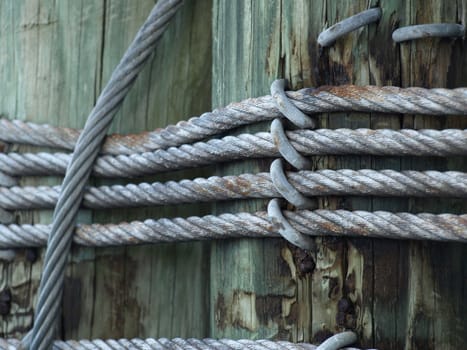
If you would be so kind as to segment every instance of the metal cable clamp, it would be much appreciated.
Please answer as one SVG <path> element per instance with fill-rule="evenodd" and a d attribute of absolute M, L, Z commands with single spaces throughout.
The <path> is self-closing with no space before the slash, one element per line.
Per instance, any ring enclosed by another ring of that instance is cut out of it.
<path fill-rule="evenodd" d="M 397 29 L 392 33 L 392 39 L 396 42 L 401 42 L 418 39 L 430 37 L 438 37 L 443 38 L 450 37 L 455 38 L 464 37 L 465 33 L 465 26 L 460 24 L 450 23 L 438 23 L 436 24 L 427 24 L 408 26 Z"/>
<path fill-rule="evenodd" d="M 287 219 L 283 216 L 280 208 L 278 199 L 272 199 L 268 205 L 268 215 L 274 228 L 276 228 L 281 236 L 291 243 L 303 249 L 310 250 L 314 250 L 315 246 L 314 239 L 299 232 L 291 226 Z M 285 80 L 281 79 L 273 82 L 271 86 L 271 94 L 280 112 L 294 125 L 300 128 L 316 128 L 316 121 L 299 110 L 295 105 L 291 103 L 284 91 L 285 85 Z M 290 184 L 283 170 L 283 164 L 281 159 L 277 159 L 271 163 L 270 172 L 272 181 L 275 187 L 282 196 L 289 202 L 299 209 L 311 209 L 314 205 L 313 201 L 303 195 Z M 285 133 L 282 122 L 278 117 L 271 123 L 271 133 L 273 141 L 282 156 L 291 164 L 298 169 L 302 170 L 311 168 L 311 162 L 302 155 L 292 146 Z"/>
<path fill-rule="evenodd" d="M 361 12 L 344 20 L 333 25 L 319 34 L 317 41 L 320 46 L 325 47 L 333 45 L 336 40 L 341 37 L 357 29 L 377 21 L 381 18 L 382 12 L 380 8 L 373 8 Z"/>

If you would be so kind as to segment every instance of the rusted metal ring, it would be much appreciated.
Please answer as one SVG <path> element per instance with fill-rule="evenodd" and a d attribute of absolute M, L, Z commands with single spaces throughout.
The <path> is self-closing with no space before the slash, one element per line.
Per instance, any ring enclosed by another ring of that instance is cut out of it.
<path fill-rule="evenodd" d="M 357 336 L 354 332 L 348 331 L 340 333 L 334 335 L 329 338 L 316 348 L 316 350 L 338 350 L 354 343 L 357 341 Z"/>
<path fill-rule="evenodd" d="M 399 28 L 392 33 L 392 39 L 396 42 L 401 42 L 429 37 L 451 37 L 455 38 L 459 37 L 463 37 L 465 33 L 465 26 L 460 24 L 450 23 L 438 23 L 436 24 L 427 24 L 408 26 Z"/>
<path fill-rule="evenodd" d="M 325 47 L 330 46 L 339 38 L 359 28 L 369 24 L 377 21 L 381 18 L 382 12 L 380 8 L 374 8 L 361 12 L 342 21 L 335 24 L 319 34 L 317 41 L 320 46 Z"/>
<path fill-rule="evenodd" d="M 285 174 L 283 170 L 283 165 L 281 159 L 277 159 L 271 163 L 270 172 L 271 179 L 274 185 L 277 190 L 286 200 L 292 204 L 297 208 L 302 209 L 310 209 L 314 207 L 314 203 L 311 199 L 306 197 L 293 187 L 287 179 Z"/>
<path fill-rule="evenodd" d="M 301 170 L 310 169 L 312 165 L 310 161 L 298 152 L 291 144 L 284 130 L 282 122 L 280 119 L 275 119 L 271 124 L 271 133 L 273 141 L 283 158 L 284 158 L 292 165 L 296 168 Z"/>
<path fill-rule="evenodd" d="M 288 221 L 283 215 L 279 203 L 279 199 L 275 198 L 270 201 L 268 205 L 267 210 L 268 216 L 273 226 L 281 236 L 289 242 L 298 247 L 304 249 L 308 250 L 315 251 L 316 246 L 314 240 L 309 236 L 303 234 L 294 229 Z"/>
<path fill-rule="evenodd" d="M 284 90 L 285 88 L 285 79 L 278 79 L 273 82 L 270 89 L 272 98 L 273 98 L 279 111 L 290 121 L 296 126 L 303 129 L 308 128 L 312 129 L 316 127 L 315 121 L 311 118 L 298 109 L 289 99 L 286 95 Z"/>

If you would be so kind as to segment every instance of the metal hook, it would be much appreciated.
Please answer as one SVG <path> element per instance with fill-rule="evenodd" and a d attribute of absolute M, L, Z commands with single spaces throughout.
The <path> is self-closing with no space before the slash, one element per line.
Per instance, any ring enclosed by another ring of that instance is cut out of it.
<path fill-rule="evenodd" d="M 350 331 L 346 331 L 346 332 L 337 333 L 329 338 L 316 348 L 316 350 L 337 350 L 352 344 L 356 342 L 357 340 L 357 336 L 354 332 Z"/>
<path fill-rule="evenodd" d="M 282 114 L 296 126 L 300 128 L 315 128 L 316 124 L 314 120 L 305 114 L 301 111 L 292 103 L 290 101 L 286 95 L 284 90 L 285 86 L 285 79 L 278 79 L 273 82 L 270 89 L 271 95 L 275 101 L 277 107 Z"/>
<path fill-rule="evenodd" d="M 283 165 L 281 159 L 277 159 L 271 163 L 270 172 L 271 179 L 274 185 L 277 190 L 285 199 L 296 207 L 300 209 L 309 209 L 315 207 L 314 203 L 311 199 L 306 197 L 302 194 L 290 184 L 283 170 Z"/>
<path fill-rule="evenodd" d="M 438 24 L 427 24 L 408 26 L 396 29 L 392 34 L 392 39 L 396 42 L 402 42 L 410 40 L 414 40 L 429 37 L 451 37 L 455 38 L 459 37 L 463 37 L 465 33 L 465 26 L 460 24 L 448 23 L 440 23 Z"/>
<path fill-rule="evenodd" d="M 382 13 L 381 8 L 373 8 L 368 10 L 361 12 L 342 21 L 335 24 L 324 31 L 319 35 L 317 40 L 319 45 L 323 47 L 331 46 L 337 39 L 359 28 L 374 22 L 378 21 L 381 17 Z"/>
<path fill-rule="evenodd" d="M 279 201 L 277 198 L 271 200 L 268 205 L 267 210 L 268 215 L 273 226 L 282 237 L 294 245 L 306 250 L 315 251 L 316 247 L 314 240 L 309 236 L 303 234 L 294 229 L 288 221 L 283 215 L 279 205 Z"/>
<path fill-rule="evenodd" d="M 283 158 L 284 158 L 292 165 L 296 168 L 301 170 L 310 169 L 312 165 L 310 161 L 302 155 L 293 147 L 288 139 L 283 127 L 283 125 L 280 119 L 274 119 L 271 125 L 271 133 L 273 141 Z"/>

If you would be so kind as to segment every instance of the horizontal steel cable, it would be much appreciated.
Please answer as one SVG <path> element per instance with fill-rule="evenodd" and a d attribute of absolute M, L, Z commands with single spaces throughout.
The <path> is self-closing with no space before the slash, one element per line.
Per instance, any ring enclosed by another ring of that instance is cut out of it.
<path fill-rule="evenodd" d="M 279 238 L 266 212 L 261 211 L 254 213 L 244 213 L 213 215 L 198 217 L 179 218 L 138 221 L 127 223 L 78 225 L 75 230 L 73 239 L 76 244 L 95 247 L 203 240 L 246 237 L 255 238 Z M 283 211 L 284 215 L 294 229 L 301 233 L 313 236 L 344 236 L 401 239 L 423 239 L 445 241 L 467 241 L 467 215 L 393 213 L 381 211 L 372 212 L 337 210 L 299 210 L 295 211 Z M 0 225 L 0 248 L 39 247 L 45 245 L 50 231 L 50 225 L 39 224 L 33 225 Z"/>
<path fill-rule="evenodd" d="M 65 341 L 54 341 L 52 349 L 57 350 L 81 350 L 86 349 L 101 350 L 122 350 L 126 349 L 130 350 L 180 350 L 184 349 L 189 350 L 226 350 L 243 349 L 266 350 L 314 350 L 318 348 L 314 345 L 306 343 L 292 343 L 287 341 L 253 340 L 212 339 L 208 338 L 202 339 L 195 339 L 191 338 L 185 339 L 178 338 L 170 339 L 165 338 L 155 339 L 152 338 L 144 339 L 136 338 L 132 339 L 104 340 L 99 339 L 95 340 Z M 0 339 L 0 348 L 3 350 L 13 350 L 17 349 L 19 345 L 19 341 L 15 339 Z M 347 347 L 341 350 L 358 350 L 357 348 Z"/>
<path fill-rule="evenodd" d="M 447 89 L 426 89 L 415 87 L 410 88 L 342 85 L 344 86 L 325 86 L 315 89 L 311 88 L 287 92 L 289 99 L 304 113 L 313 113 L 347 111 L 441 115 L 467 115 L 467 88 Z M 266 120 L 270 121 L 281 116 L 270 95 L 230 104 L 226 107 L 218 109 L 162 129 L 134 135 L 109 135 L 100 153 L 106 154 L 127 154 L 147 152 L 198 141 L 210 136 L 244 125 Z M 24 122 L 17 120 L 13 121 L 3 118 L 0 122 L 0 141 L 72 149 L 80 131 Z"/>
<path fill-rule="evenodd" d="M 298 130 L 286 132 L 288 138 L 295 149 L 303 155 L 337 155 L 360 154 L 387 156 L 442 156 L 467 155 L 467 130 L 448 129 L 442 130 L 417 130 L 407 129 L 399 130 L 381 129 L 377 130 L 367 129 L 339 129 L 335 130 L 320 129 L 316 130 Z M 212 139 L 206 142 L 200 142 L 139 154 L 112 156 L 100 156 L 94 166 L 94 175 L 104 177 L 133 177 L 186 168 L 199 166 L 238 159 L 253 158 L 275 157 L 279 155 L 270 133 L 263 132 L 255 134 L 244 134 L 237 136 L 228 136 L 221 139 Z M 11 176 L 63 175 L 72 156 L 64 153 L 28 153 L 24 154 L 12 153 L 6 154 L 0 153 L 0 171 Z"/>
<path fill-rule="evenodd" d="M 341 195 L 370 196 L 406 196 L 421 197 L 430 196 L 467 198 L 467 173 L 452 171 L 445 172 L 433 171 L 420 172 L 416 171 L 372 170 L 324 170 L 288 172 L 287 178 L 291 185 L 300 193 L 307 196 L 337 196 Z M 269 173 L 259 173 L 234 176 L 199 178 L 192 180 L 134 184 L 93 187 L 87 187 L 82 204 L 86 207 L 95 209 L 175 204 L 236 199 L 263 198 L 274 198 L 282 196 L 274 186 Z M 0 208 L 8 210 L 35 209 L 51 208 L 55 206 L 60 192 L 60 187 L 38 186 L 40 187 L 22 187 L 0 188 Z"/>

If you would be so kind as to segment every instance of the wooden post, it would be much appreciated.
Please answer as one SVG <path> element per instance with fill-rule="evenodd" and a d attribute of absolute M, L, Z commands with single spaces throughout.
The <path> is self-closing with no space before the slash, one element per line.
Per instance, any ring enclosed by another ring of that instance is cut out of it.
<path fill-rule="evenodd" d="M 298 274 L 297 252 L 284 242 L 233 241 L 214 243 L 211 258 L 211 281 L 212 335 L 226 337 L 268 337 L 298 341 L 320 341 L 330 334 L 345 328 L 354 328 L 359 334 L 362 346 L 384 349 L 457 349 L 466 341 L 465 297 L 466 245 L 383 240 L 318 238 L 317 264 L 312 273 Z M 358 30 L 339 40 L 331 48 L 319 49 L 316 39 L 321 30 L 367 8 L 368 1 L 231 1 L 215 0 L 213 16 L 213 107 L 244 98 L 267 94 L 271 83 L 276 77 L 287 78 L 291 89 L 307 86 L 355 84 L 438 87 L 454 87 L 467 85 L 465 70 L 466 55 L 462 40 L 430 39 L 396 45 L 390 37 L 396 27 L 414 24 L 464 21 L 466 4 L 434 1 L 429 2 L 396 0 L 379 2 L 384 14 L 380 22 Z M 336 113 L 320 116 L 320 126 L 332 128 L 429 128 L 466 127 L 465 118 Z M 317 167 L 332 168 L 451 169 L 466 170 L 465 159 L 451 159 L 380 157 L 322 157 L 313 159 Z M 455 212 L 466 212 L 467 204 L 453 200 L 419 200 L 372 198 L 322 198 L 321 207 L 369 210 Z M 269 162 L 240 162 L 221 168 L 223 174 L 267 170 Z M 243 202 L 215 208 L 224 211 L 249 211 L 266 208 L 264 202 Z M 251 130 L 268 129 L 263 125 Z"/>
<path fill-rule="evenodd" d="M 299 271 L 296 263 L 299 258 L 310 261 L 310 257 L 287 244 L 282 240 L 233 240 L 226 242 L 216 242 L 212 244 L 211 263 L 211 335 L 217 337 L 261 337 L 302 341 L 310 339 L 311 303 L 311 274 Z M 213 21 L 213 108 L 253 96 L 269 94 L 270 85 L 274 79 L 281 77 L 289 78 L 292 89 L 312 84 L 308 51 L 312 6 L 310 2 L 252 1 L 216 1 L 214 2 Z M 270 160 L 238 162 L 219 167 L 219 173 L 230 174 L 249 172 L 268 171 Z M 216 206 L 216 211 L 252 211 L 265 209 L 266 201 L 243 201 L 228 205 Z M 242 133 L 269 129 L 268 123 L 242 129 Z"/>
<path fill-rule="evenodd" d="M 74 247 L 68 270 L 64 296 L 62 332 L 63 338 L 132 337 L 201 337 L 264 338 L 319 342 L 332 333 L 348 328 L 358 331 L 361 346 L 388 349 L 461 349 L 467 342 L 467 246 L 459 244 L 360 239 L 317 238 L 316 268 L 312 266 L 310 257 L 282 240 L 229 240 L 220 242 L 100 249 Z M 267 94 L 274 78 L 287 78 L 291 89 L 329 84 L 364 84 L 453 88 L 467 85 L 467 58 L 464 40 L 428 39 L 396 45 L 391 39 L 392 31 L 400 26 L 425 23 L 465 22 L 467 3 L 463 1 L 390 0 L 378 2 L 384 13 L 379 23 L 362 28 L 338 40 L 331 48 L 320 49 L 315 41 L 321 30 L 368 7 L 368 1 L 317 0 L 193 1 L 187 1 L 161 42 L 154 57 L 137 82 L 115 122 L 112 131 L 125 133 L 153 129 L 212 109 L 244 98 Z M 102 86 L 153 5 L 153 0 L 102 0 L 98 1 L 6 0 L 0 2 L 0 73 L 0 113 L 13 118 L 81 128 Z M 13 262 L 0 261 L 0 291 L 11 290 L 12 300 L 10 314 L 0 316 L 0 337 L 22 337 L 31 326 L 43 254 L 34 262 L 34 251 L 19 250 Z M 421 128 L 467 128 L 465 118 L 346 113 L 319 115 L 320 127 Z M 435 169 L 467 171 L 465 158 L 363 157 L 313 157 L 315 168 Z M 466 201 L 371 198 L 321 198 L 320 205 L 325 208 L 427 212 L 467 212 Z M 122 221 L 137 218 L 196 215 L 211 212 L 253 211 L 266 208 L 264 201 L 247 201 L 209 206 L 181 206 L 174 208 L 98 212 L 82 211 L 80 220 L 86 222 Z M 236 162 L 216 168 L 218 174 L 268 171 L 270 160 Z M 51 211 L 17 213 L 19 223 L 50 222 Z M 211 175 L 212 171 L 180 172 L 144 179 L 149 181 Z M 23 178 L 22 185 L 56 184 L 60 179 Z M 269 129 L 267 123 L 242 129 L 249 132 Z M 211 61 L 211 7 L 212 11 L 212 66 Z M 30 147 L 14 147 L 20 151 L 31 151 Z"/>
<path fill-rule="evenodd" d="M 82 127 L 103 85 L 154 5 L 154 0 L 47 1 L 40 0 L 0 1 L 0 41 L 1 45 L 0 66 L 2 85 L 0 89 L 0 112 L 12 118 L 71 127 Z M 62 337 L 67 339 L 137 337 L 207 336 L 209 327 L 208 290 L 203 273 L 208 267 L 205 243 L 97 249 L 74 247 L 66 277 L 63 310 Z M 112 126 L 112 132 L 129 133 L 162 127 L 211 109 L 211 44 L 210 1 L 186 1 L 157 47 L 155 54 L 137 80 Z M 1 289 L 9 288 L 12 293 L 11 314 L 0 317 L 0 337 L 22 337 L 32 325 L 33 311 L 42 265 L 41 253 L 38 261 L 31 263 L 22 249 L 13 263 L 0 262 Z M 173 207 L 81 213 L 80 222 L 105 222 L 174 216 L 202 215 L 208 212 L 197 206 Z M 51 222 L 51 211 L 31 213 L 18 213 L 21 223 Z M 22 181 L 23 185 L 58 184 L 60 179 L 50 180 L 27 178 Z M 201 171 L 177 173 L 182 179 L 203 175 Z M 166 175 L 144 179 L 150 181 L 169 179 Z M 19 147 L 20 151 L 36 151 L 31 148 Z"/>

